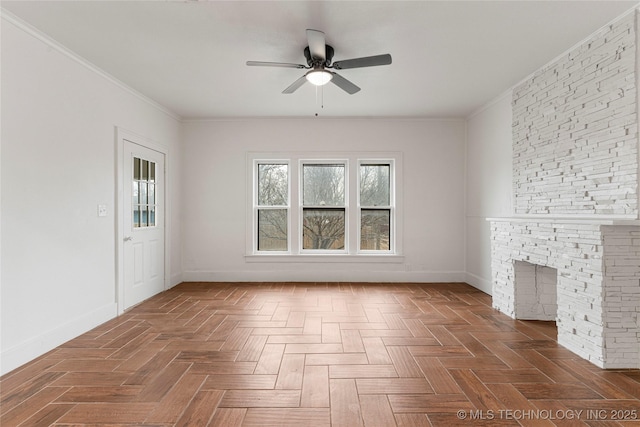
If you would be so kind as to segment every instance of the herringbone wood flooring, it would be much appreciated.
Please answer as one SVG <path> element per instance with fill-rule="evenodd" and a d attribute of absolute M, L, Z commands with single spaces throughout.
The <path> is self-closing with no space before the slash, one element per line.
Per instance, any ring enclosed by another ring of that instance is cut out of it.
<path fill-rule="evenodd" d="M 294 425 L 299 426 L 472 426 L 485 425 L 578 426 L 640 425 L 640 371 L 603 371 L 557 345 L 553 323 L 515 321 L 492 309 L 489 296 L 465 284 L 262 283 L 258 284 L 184 283 L 147 301 L 115 319 L 67 343 L 0 379 L 1 426 L 93 425 L 202 426 Z"/>

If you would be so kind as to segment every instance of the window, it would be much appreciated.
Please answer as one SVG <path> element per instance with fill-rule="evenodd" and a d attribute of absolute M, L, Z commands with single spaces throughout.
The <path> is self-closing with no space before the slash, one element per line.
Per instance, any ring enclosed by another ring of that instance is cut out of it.
<path fill-rule="evenodd" d="M 247 251 L 249 255 L 278 255 L 299 256 L 312 260 L 314 255 L 344 255 L 348 256 L 399 255 L 399 222 L 397 217 L 398 201 L 398 179 L 396 171 L 402 157 L 395 153 L 382 157 L 348 153 L 339 158 L 301 153 L 290 153 L 271 156 L 250 153 L 250 208 L 252 212 L 248 217 Z"/>
<path fill-rule="evenodd" d="M 391 175 L 391 164 L 387 163 L 376 164 L 360 163 L 359 174 L 360 227 L 360 250 L 384 250 L 389 251 L 391 247 L 391 221 L 392 215 L 390 179 Z"/>
<path fill-rule="evenodd" d="M 258 251 L 288 251 L 288 202 L 289 198 L 288 165 L 276 163 L 258 163 L 257 168 L 257 228 L 258 232 L 257 247 Z"/>
<path fill-rule="evenodd" d="M 302 188 L 303 210 L 303 219 L 302 250 L 345 250 L 345 164 L 302 164 L 303 183 Z"/>
<path fill-rule="evenodd" d="M 155 191 L 156 183 L 156 165 L 154 162 L 135 157 L 133 159 L 133 176 L 132 205 L 133 225 L 135 228 L 146 227 L 154 227 L 156 224 L 156 216 L 157 204 Z"/>

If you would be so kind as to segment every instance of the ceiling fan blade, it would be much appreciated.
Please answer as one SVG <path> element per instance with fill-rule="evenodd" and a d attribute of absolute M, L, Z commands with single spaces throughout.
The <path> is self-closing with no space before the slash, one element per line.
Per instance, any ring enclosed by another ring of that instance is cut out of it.
<path fill-rule="evenodd" d="M 312 57 L 318 59 L 325 61 L 326 57 L 326 49 L 325 36 L 324 32 L 316 30 L 310 29 L 306 30 L 308 40 L 308 44 Z"/>
<path fill-rule="evenodd" d="M 294 68 L 301 69 L 308 68 L 301 64 L 286 63 L 274 62 L 251 61 L 250 61 L 247 61 L 246 64 L 248 66 L 260 66 L 275 67 Z"/>
<path fill-rule="evenodd" d="M 346 69 L 366 67 L 374 66 L 387 65 L 392 64 L 392 58 L 390 54 L 379 55 L 366 57 L 357 58 L 339 61 L 333 63 L 333 68 L 338 69 Z"/>
<path fill-rule="evenodd" d="M 305 75 L 304 75 L 295 81 L 281 93 L 285 94 L 290 94 L 294 92 L 304 84 L 307 80 Z"/>
<path fill-rule="evenodd" d="M 331 82 L 345 91 L 350 94 L 354 94 L 361 90 L 360 88 L 348 80 L 333 71 L 333 77 Z"/>

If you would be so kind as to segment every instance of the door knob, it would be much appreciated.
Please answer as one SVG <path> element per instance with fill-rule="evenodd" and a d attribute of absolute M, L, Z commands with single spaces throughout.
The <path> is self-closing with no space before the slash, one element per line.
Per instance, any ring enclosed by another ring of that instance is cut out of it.
<path fill-rule="evenodd" d="M 123 241 L 125 242 L 130 241 L 132 240 L 132 236 L 127 236 L 125 237 L 124 237 Z"/>

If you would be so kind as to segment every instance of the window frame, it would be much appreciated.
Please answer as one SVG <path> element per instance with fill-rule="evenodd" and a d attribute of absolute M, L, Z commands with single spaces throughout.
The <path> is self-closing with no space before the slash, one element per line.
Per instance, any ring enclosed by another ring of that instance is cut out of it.
<path fill-rule="evenodd" d="M 403 220 L 402 215 L 402 152 L 302 152 L 289 151 L 285 152 L 247 152 L 247 217 L 245 262 L 351 262 L 400 263 L 404 262 L 402 247 Z M 345 164 L 345 241 L 344 250 L 302 249 L 303 243 L 303 164 Z M 258 251 L 258 193 L 258 164 L 288 164 L 288 188 L 289 196 L 287 208 L 288 224 L 287 251 Z M 360 250 L 361 211 L 360 206 L 360 168 L 361 164 L 381 164 L 390 166 L 390 250 Z"/>
<path fill-rule="evenodd" d="M 256 253 L 265 254 L 291 254 L 291 197 L 291 165 L 289 159 L 255 159 L 253 163 L 252 186 L 252 207 L 253 241 L 252 245 Z M 259 205 L 259 165 L 287 165 L 287 205 Z M 262 210 L 286 210 L 287 214 L 287 250 L 259 250 L 259 212 Z"/>
<path fill-rule="evenodd" d="M 318 158 L 310 159 L 305 158 L 299 160 L 298 176 L 299 184 L 299 204 L 298 208 L 299 222 L 299 229 L 297 234 L 300 244 L 300 254 L 348 254 L 349 244 L 349 173 L 349 164 L 348 159 L 335 158 L 333 159 Z M 318 206 L 314 205 L 304 206 L 304 165 L 342 165 L 344 168 L 344 201 L 342 206 Z M 343 210 L 345 223 L 344 234 L 344 249 L 304 249 L 304 210 L 306 209 L 334 211 L 339 210 Z"/>
<path fill-rule="evenodd" d="M 395 226 L 396 222 L 396 204 L 395 197 L 396 193 L 395 176 L 395 163 L 394 159 L 370 158 L 372 159 L 358 159 L 357 170 L 357 204 L 356 209 L 358 213 L 357 220 L 357 241 L 358 253 L 365 254 L 379 254 L 390 253 L 392 254 L 396 252 L 396 237 L 397 231 Z M 389 166 L 389 205 L 381 206 L 362 206 L 361 201 L 361 179 L 360 170 L 361 166 L 370 166 L 374 166 L 378 165 L 383 166 Z M 362 214 L 363 210 L 389 210 L 389 250 L 370 250 L 361 248 Z"/>

